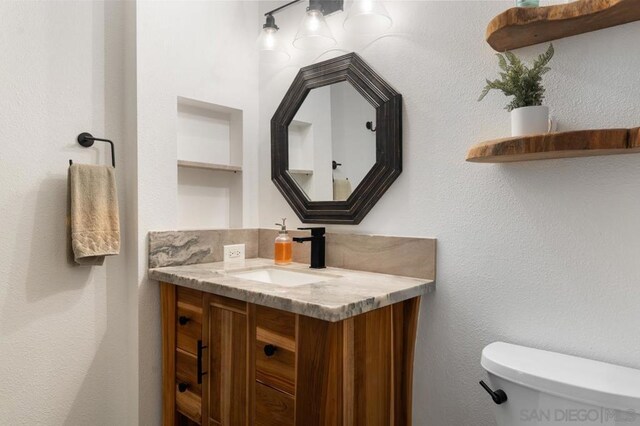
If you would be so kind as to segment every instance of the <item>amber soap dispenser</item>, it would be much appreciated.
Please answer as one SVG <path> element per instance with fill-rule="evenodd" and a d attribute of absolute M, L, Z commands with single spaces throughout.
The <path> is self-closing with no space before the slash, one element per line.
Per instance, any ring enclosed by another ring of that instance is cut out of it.
<path fill-rule="evenodd" d="M 290 237 L 286 228 L 286 218 L 282 218 L 282 223 L 276 223 L 276 225 L 281 227 L 279 234 L 275 240 L 274 261 L 275 265 L 286 265 L 292 263 L 292 238 Z"/>

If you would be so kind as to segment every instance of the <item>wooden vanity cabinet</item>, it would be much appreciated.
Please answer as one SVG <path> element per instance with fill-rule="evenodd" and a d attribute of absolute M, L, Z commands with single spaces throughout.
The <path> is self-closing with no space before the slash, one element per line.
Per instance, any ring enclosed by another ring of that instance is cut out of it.
<path fill-rule="evenodd" d="M 168 284 L 161 283 L 163 342 L 163 420 L 165 426 L 184 425 L 261 426 L 368 425 L 411 425 L 413 356 L 419 303 L 419 297 L 385 307 L 337 322 L 329 322 Z"/>

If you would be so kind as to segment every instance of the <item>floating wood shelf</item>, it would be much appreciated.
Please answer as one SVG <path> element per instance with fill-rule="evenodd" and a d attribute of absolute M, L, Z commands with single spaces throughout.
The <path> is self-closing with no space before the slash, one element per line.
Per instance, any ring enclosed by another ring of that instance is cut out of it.
<path fill-rule="evenodd" d="M 640 152 L 640 128 L 632 129 L 609 129 L 576 131 L 500 139 L 477 144 L 468 151 L 466 160 L 470 162 L 485 163 L 498 163 L 563 158 L 635 153 Z"/>
<path fill-rule="evenodd" d="M 512 8 L 495 17 L 489 24 L 486 31 L 486 40 L 496 51 L 501 52 L 572 36 L 602 29 L 640 20 L 640 0 L 580 0 L 573 3 L 534 8 Z"/>
<path fill-rule="evenodd" d="M 219 164 L 207 163 L 182 160 L 178 160 L 177 163 L 178 167 L 202 169 L 219 171 L 234 172 L 242 172 L 242 167 L 238 166 L 225 165 Z"/>

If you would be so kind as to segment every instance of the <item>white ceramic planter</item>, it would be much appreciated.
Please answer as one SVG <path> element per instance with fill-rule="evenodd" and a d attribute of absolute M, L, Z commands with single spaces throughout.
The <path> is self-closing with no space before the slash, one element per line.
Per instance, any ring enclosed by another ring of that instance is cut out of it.
<path fill-rule="evenodd" d="M 549 108 L 546 106 L 529 106 L 515 109 L 511 111 L 511 120 L 512 136 L 523 136 L 537 134 L 548 133 L 551 129 L 551 124 L 549 116 Z"/>

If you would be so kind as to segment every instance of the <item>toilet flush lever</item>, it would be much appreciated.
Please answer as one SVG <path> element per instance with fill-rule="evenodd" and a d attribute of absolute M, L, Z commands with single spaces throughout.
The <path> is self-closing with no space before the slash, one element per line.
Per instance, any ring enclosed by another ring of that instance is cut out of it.
<path fill-rule="evenodd" d="M 507 401 L 508 399 L 506 394 L 503 390 L 499 389 L 495 391 L 492 390 L 484 381 L 480 381 L 479 383 L 491 396 L 495 404 L 499 405 Z"/>

